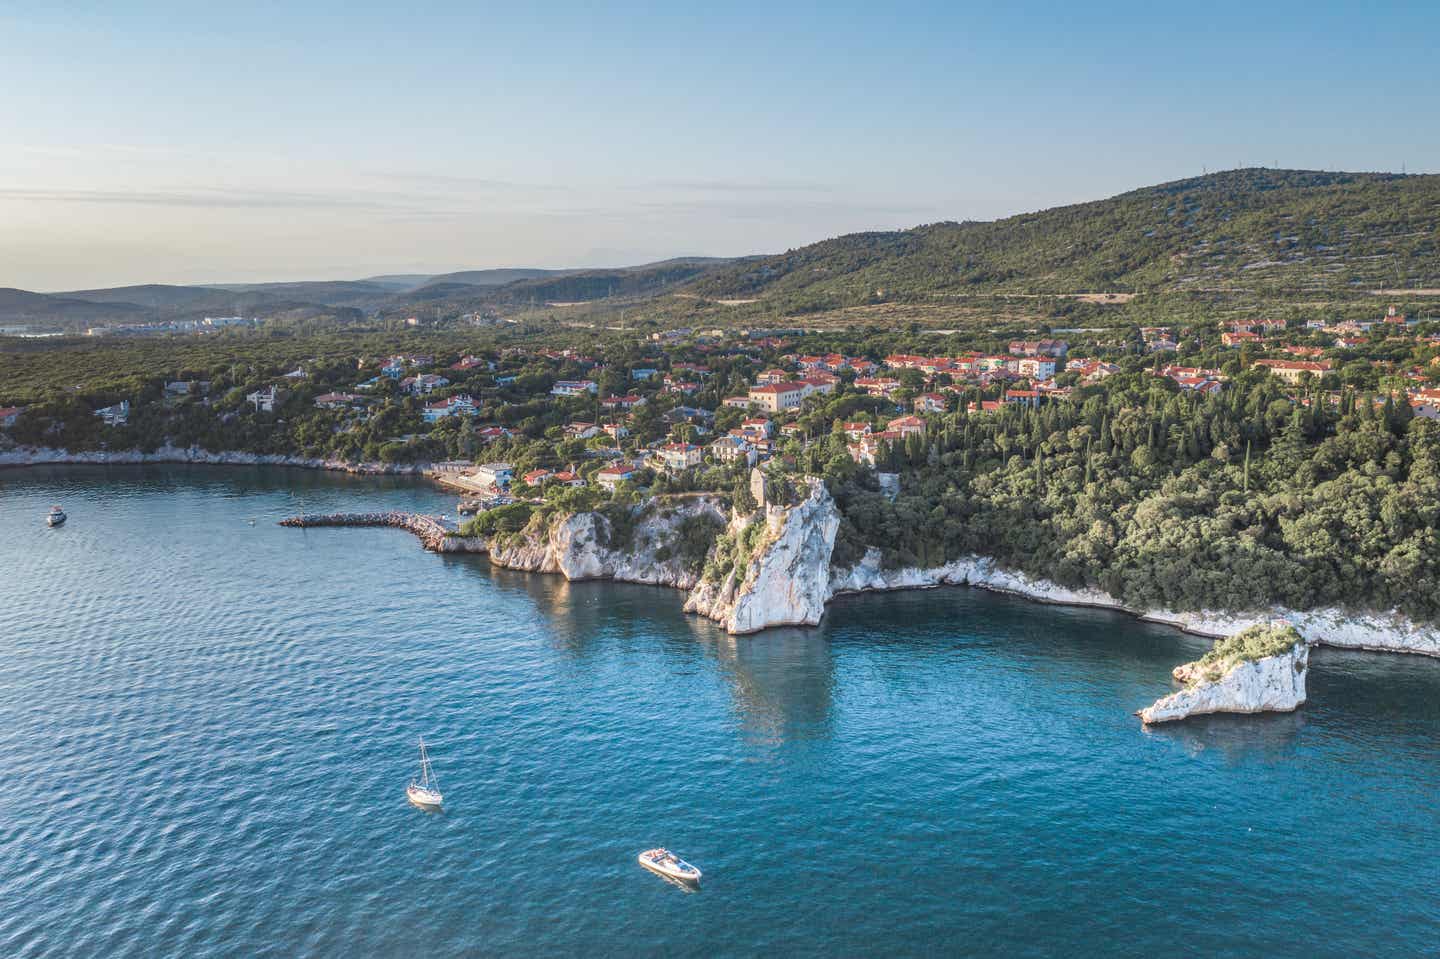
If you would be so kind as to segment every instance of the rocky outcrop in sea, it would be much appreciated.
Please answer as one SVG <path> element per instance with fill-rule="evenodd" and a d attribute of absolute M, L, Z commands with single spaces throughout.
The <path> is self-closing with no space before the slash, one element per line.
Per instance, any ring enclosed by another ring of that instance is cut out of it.
<path fill-rule="evenodd" d="M 1173 671 L 1174 678 L 1185 684 L 1184 688 L 1158 700 L 1137 713 L 1145 724 L 1152 724 L 1180 720 L 1197 715 L 1224 713 L 1249 714 L 1274 711 L 1292 711 L 1305 702 L 1310 645 L 1300 640 L 1283 653 L 1236 663 L 1213 678 L 1200 662 L 1183 664 Z"/>

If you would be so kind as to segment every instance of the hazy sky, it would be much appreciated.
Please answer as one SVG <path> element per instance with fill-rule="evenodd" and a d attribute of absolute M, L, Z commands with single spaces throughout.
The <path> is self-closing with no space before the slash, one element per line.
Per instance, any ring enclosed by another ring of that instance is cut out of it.
<path fill-rule="evenodd" d="M 0 0 L 0 285 L 47 291 L 135 283 L 310 279 L 489 267 L 620 265 L 676 255 L 773 252 L 844 232 L 1005 214 L 1088 199 L 1242 163 L 1328 169 L 1437 171 L 1440 167 L 1440 80 L 1433 43 L 1440 34 L 1440 3 L 961 3 L 695 4 L 503 3 L 85 3 Z"/>

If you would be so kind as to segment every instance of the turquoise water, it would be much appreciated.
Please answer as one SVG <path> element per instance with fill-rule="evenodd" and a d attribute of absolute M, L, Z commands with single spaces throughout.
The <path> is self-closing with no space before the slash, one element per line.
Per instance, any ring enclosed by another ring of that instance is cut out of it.
<path fill-rule="evenodd" d="M 434 556 L 398 530 L 282 530 L 274 521 L 301 510 L 453 507 L 453 500 L 413 481 L 352 479 L 299 471 L 198 468 L 0 470 L 0 956 L 925 955 L 1281 956 L 1436 955 L 1440 915 L 1440 661 L 1320 650 L 1312 661 L 1311 702 L 1295 715 L 1204 720 L 1145 731 L 1130 712 L 1168 690 L 1168 669 L 1204 649 L 1203 641 L 1110 613 L 1044 607 L 963 588 L 859 597 L 837 601 L 823 627 L 732 638 L 681 611 L 678 592 L 490 570 L 483 558 Z M 419 734 L 429 740 L 448 808 L 428 815 L 403 800 Z M 668 844 L 707 872 L 703 890 L 689 893 L 639 869 L 636 853 Z M 65 528 L 46 530 L 42 514 L 56 501 L 71 513 Z"/>

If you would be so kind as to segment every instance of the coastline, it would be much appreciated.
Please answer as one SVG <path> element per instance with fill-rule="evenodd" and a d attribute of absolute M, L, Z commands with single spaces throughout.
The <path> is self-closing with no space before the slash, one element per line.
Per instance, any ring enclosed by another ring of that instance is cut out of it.
<path fill-rule="evenodd" d="M 365 475 L 424 475 L 433 465 L 428 463 L 389 464 L 373 462 L 352 463 L 344 460 L 302 457 L 283 454 L 259 454 L 236 451 L 213 452 L 197 447 L 176 447 L 165 444 L 151 454 L 137 450 L 72 452 L 61 448 L 43 447 L 20 447 L 0 452 L 0 469 L 50 465 L 191 465 L 278 466 Z"/>
<path fill-rule="evenodd" d="M 592 536 L 559 536 L 539 550 L 503 550 L 489 558 L 497 566 L 534 572 L 557 573 L 569 579 L 602 579 L 672 587 L 686 592 L 685 608 L 717 621 L 734 635 L 747 634 L 785 625 L 818 625 L 834 597 L 848 594 L 962 585 L 1013 595 L 1043 604 L 1108 609 L 1205 638 L 1224 638 L 1255 624 L 1281 619 L 1292 623 L 1309 644 L 1361 651 L 1414 654 L 1440 658 L 1440 627 L 1415 623 L 1396 611 L 1350 611 L 1332 606 L 1300 611 L 1278 606 L 1249 611 L 1136 609 L 1096 589 L 1072 589 L 999 566 L 989 557 L 969 556 L 939 567 L 884 570 L 873 547 L 852 569 L 838 570 L 829 566 L 832 533 L 806 539 L 773 574 L 786 588 L 752 582 L 739 594 L 718 602 L 715 597 L 694 595 L 706 587 L 695 577 L 670 568 L 656 570 L 654 556 L 622 557 L 596 548 Z M 80 452 L 44 447 L 21 447 L 0 453 L 0 468 L 51 465 L 209 465 L 278 466 L 377 476 L 396 475 L 424 476 L 430 464 L 351 463 L 339 460 L 229 451 L 216 454 L 196 447 L 182 448 L 166 445 L 149 454 L 137 450 Z M 789 581 L 803 569 L 815 572 L 798 590 Z M 772 508 L 776 525 L 783 530 L 791 510 Z M 826 493 L 817 516 L 822 519 L 834 507 Z M 746 615 L 731 615 L 738 601 Z M 665 532 L 656 528 L 652 533 L 658 541 Z M 811 517 L 795 526 L 812 526 Z"/>
<path fill-rule="evenodd" d="M 931 569 L 880 570 L 878 552 L 872 550 L 859 564 L 838 576 L 831 595 L 903 589 L 924 589 L 959 584 L 1011 595 L 1042 604 L 1109 609 L 1195 635 L 1213 639 L 1225 638 L 1251 626 L 1277 620 L 1290 621 L 1309 644 L 1361 651 L 1414 654 L 1440 658 L 1440 627 L 1416 623 L 1396 611 L 1350 611 L 1331 606 L 1299 611 L 1280 606 L 1244 611 L 1136 609 L 1097 589 L 1074 590 L 998 566 L 991 558 L 973 556 Z"/>

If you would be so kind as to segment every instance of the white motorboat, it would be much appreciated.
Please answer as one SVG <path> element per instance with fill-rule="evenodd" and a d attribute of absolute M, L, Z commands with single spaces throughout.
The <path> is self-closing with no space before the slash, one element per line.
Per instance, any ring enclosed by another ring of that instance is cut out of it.
<path fill-rule="evenodd" d="M 424 808 L 437 809 L 441 808 L 443 799 L 442 794 L 438 786 L 438 781 L 433 771 L 425 744 L 422 737 L 419 743 L 421 762 L 421 775 L 419 780 L 412 779 L 406 790 L 407 797 L 411 803 Z"/>
<path fill-rule="evenodd" d="M 644 851 L 638 857 L 639 864 L 664 877 L 688 883 L 698 884 L 702 876 L 701 870 L 685 861 L 663 847 Z"/>
<path fill-rule="evenodd" d="M 59 505 L 52 506 L 47 516 L 47 525 L 51 527 L 56 527 L 61 525 L 67 520 L 67 515 Z"/>

